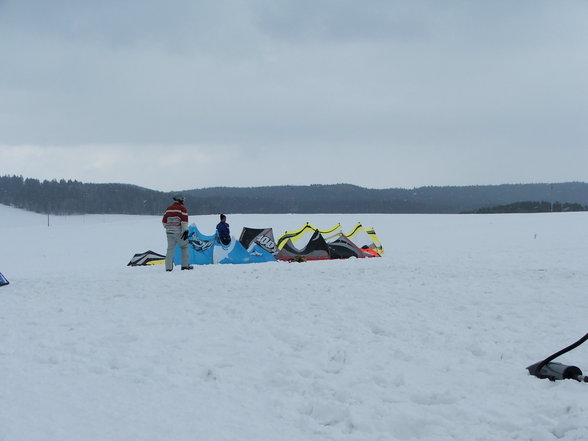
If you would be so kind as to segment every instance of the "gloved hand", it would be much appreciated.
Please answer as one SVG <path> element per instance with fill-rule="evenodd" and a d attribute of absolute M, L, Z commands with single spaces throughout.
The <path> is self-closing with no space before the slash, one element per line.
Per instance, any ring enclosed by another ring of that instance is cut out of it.
<path fill-rule="evenodd" d="M 183 232 L 181 236 L 182 241 L 183 240 L 187 240 L 188 236 L 188 230 L 187 230 Z"/>

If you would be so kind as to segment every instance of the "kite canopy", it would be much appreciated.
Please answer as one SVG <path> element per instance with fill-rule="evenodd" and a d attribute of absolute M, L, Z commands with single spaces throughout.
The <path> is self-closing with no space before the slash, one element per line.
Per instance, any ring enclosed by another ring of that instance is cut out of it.
<path fill-rule="evenodd" d="M 252 263 L 248 252 L 241 244 L 241 243 L 231 236 L 231 242 L 226 245 L 217 240 L 213 248 L 213 264 L 241 264 Z"/>
<path fill-rule="evenodd" d="M 244 227 L 241 234 L 239 241 L 249 254 L 252 263 L 258 263 L 272 261 L 276 261 L 275 256 L 279 250 L 275 242 L 272 228 L 256 228 Z"/>
<path fill-rule="evenodd" d="M 232 237 L 230 243 L 225 245 L 220 242 L 216 234 L 212 235 L 206 235 L 200 232 L 193 223 L 188 230 L 188 236 L 190 263 L 199 265 L 206 264 L 235 264 L 256 263 L 272 261 L 276 260 L 272 252 L 275 247 L 272 229 L 268 228 L 262 229 L 244 228 L 241 237 L 245 243 Z M 174 261 L 177 266 L 181 261 L 181 250 L 176 246 Z"/>
<path fill-rule="evenodd" d="M 195 264 L 199 265 L 206 264 L 213 264 L 213 250 L 215 243 L 216 235 L 205 235 L 199 231 L 197 227 L 193 224 L 189 226 L 188 232 L 189 252 L 190 264 Z M 177 265 L 181 264 L 181 251 L 179 247 L 176 247 L 174 258 L 174 263 Z"/>
<path fill-rule="evenodd" d="M 325 235 L 334 233 L 338 229 L 342 226 L 338 223 L 330 228 L 325 230 L 321 230 L 315 227 L 308 222 L 303 226 L 296 230 L 290 231 L 286 231 L 278 240 L 277 246 L 280 250 L 284 247 L 289 239 L 293 244 L 298 242 L 308 233 L 313 233 L 317 231 L 321 234 Z"/>
<path fill-rule="evenodd" d="M 331 259 L 331 256 L 328 245 L 321 233 L 316 229 L 306 246 L 301 249 L 296 248 L 291 238 L 286 241 L 276 256 L 276 260 L 289 261 L 299 261 L 326 260 Z"/>
<path fill-rule="evenodd" d="M 243 227 L 239 240 L 232 237 L 230 244 L 223 245 L 216 234 L 206 235 L 199 231 L 195 224 L 189 225 L 188 236 L 189 262 L 196 265 L 213 264 L 237 264 L 282 261 L 303 261 L 375 257 L 380 257 L 384 251 L 382 245 L 373 228 L 364 228 L 359 222 L 346 236 L 340 229 L 340 222 L 328 229 L 320 230 L 308 222 L 299 229 L 285 232 L 276 243 L 272 228 L 259 228 Z M 144 253 L 135 254 L 128 265 L 135 266 L 159 264 L 164 263 L 165 256 L 150 250 Z M 177 246 L 174 255 L 174 263 L 178 266 L 181 262 L 181 250 Z"/>
<path fill-rule="evenodd" d="M 4 286 L 9 284 L 9 282 L 0 272 L 0 286 Z"/>
<path fill-rule="evenodd" d="M 366 251 L 360 248 L 347 237 L 343 234 L 339 234 L 334 240 L 328 242 L 329 251 L 332 259 L 343 259 L 352 257 L 361 258 L 370 257 L 374 256 L 370 253 L 366 253 Z"/>
<path fill-rule="evenodd" d="M 279 253 L 275 256 L 277 260 L 298 261 L 334 259 L 343 259 L 353 257 L 359 258 L 370 257 L 380 257 L 384 251 L 382 245 L 373 228 L 364 228 L 359 222 L 347 235 L 335 231 L 341 227 L 340 222 L 329 229 L 323 230 L 314 227 L 308 222 L 303 226 L 296 230 L 285 232 L 278 240 Z M 302 242 L 302 238 L 306 236 L 308 232 L 312 232 L 312 236 L 305 247 L 296 248 L 295 242 Z"/>
<path fill-rule="evenodd" d="M 135 254 L 127 265 L 128 266 L 139 266 L 159 264 L 163 264 L 165 261 L 165 255 L 160 254 L 150 250 L 143 253 L 139 253 Z"/>
<path fill-rule="evenodd" d="M 361 248 L 372 254 L 377 254 L 377 256 L 381 256 L 385 253 L 382 244 L 375 231 L 374 228 L 364 228 L 359 221 L 356 225 L 346 236 Z"/>

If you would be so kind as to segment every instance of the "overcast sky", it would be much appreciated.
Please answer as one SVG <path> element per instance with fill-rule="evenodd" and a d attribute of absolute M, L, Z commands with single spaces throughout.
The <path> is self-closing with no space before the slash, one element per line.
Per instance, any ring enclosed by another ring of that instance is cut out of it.
<path fill-rule="evenodd" d="M 588 0 L 427 0 L 99 0 L 0 0 L 0 175 L 13 174 L 40 179 L 74 179 L 85 182 L 120 182 L 166 191 L 219 186 L 294 185 L 348 183 L 374 188 L 543 182 L 588 181 Z"/>

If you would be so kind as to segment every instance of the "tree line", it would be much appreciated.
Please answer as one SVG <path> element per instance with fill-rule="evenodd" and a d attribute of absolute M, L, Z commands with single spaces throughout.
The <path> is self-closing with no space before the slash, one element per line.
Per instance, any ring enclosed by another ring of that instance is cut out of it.
<path fill-rule="evenodd" d="M 588 211 L 588 207 L 577 203 L 567 203 L 540 201 L 524 201 L 511 204 L 488 207 L 484 207 L 470 212 L 470 213 L 481 214 L 517 213 L 536 213 L 559 212 L 567 212 Z"/>
<path fill-rule="evenodd" d="M 163 194 L 131 185 L 117 184 L 90 184 L 69 180 L 61 180 L 41 181 L 20 176 L 1 176 L 0 181 L 0 203 L 39 213 L 62 214 L 96 214 L 100 213 L 141 214 L 153 214 L 161 212 L 161 207 L 168 199 Z"/>
<path fill-rule="evenodd" d="M 516 209 L 534 211 L 541 203 L 519 201 L 548 201 L 550 211 L 567 211 L 583 209 L 588 205 L 588 184 L 577 182 L 554 184 L 508 184 L 488 186 L 437 187 L 370 189 L 348 184 L 293 186 L 239 187 L 219 187 L 183 190 L 190 213 L 197 215 L 228 213 L 257 213 L 261 214 L 302 213 L 459 213 L 476 211 Z M 62 215 L 69 214 L 161 214 L 170 203 L 174 192 L 164 192 L 133 185 L 113 183 L 107 184 L 84 183 L 74 180 L 40 180 L 12 175 L 0 176 L 0 203 L 34 212 Z M 520 204 L 515 207 L 503 208 L 509 204 Z"/>

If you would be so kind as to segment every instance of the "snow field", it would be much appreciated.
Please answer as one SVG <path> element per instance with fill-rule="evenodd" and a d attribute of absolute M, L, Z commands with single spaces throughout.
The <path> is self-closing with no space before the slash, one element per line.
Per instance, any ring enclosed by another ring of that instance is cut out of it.
<path fill-rule="evenodd" d="M 341 221 L 345 232 L 358 221 L 375 228 L 386 250 L 384 258 L 321 262 L 199 266 L 192 271 L 166 273 L 161 266 L 134 268 L 124 266 L 135 252 L 165 250 L 165 237 L 157 216 L 89 216 L 51 217 L 47 228 L 47 217 L 0 206 L 0 270 L 12 283 L 0 291 L 0 441 L 73 440 L 347 440 L 588 440 L 587 385 L 571 381 L 550 382 L 529 376 L 525 368 L 585 335 L 588 239 L 586 214 L 504 215 L 229 215 L 232 232 L 238 237 L 242 226 L 273 227 L 276 237 L 309 221 L 322 229 Z M 582 346 L 557 360 L 578 366 L 588 375 L 588 349 Z M 205 233 L 213 230 L 216 216 L 191 217 Z"/>

